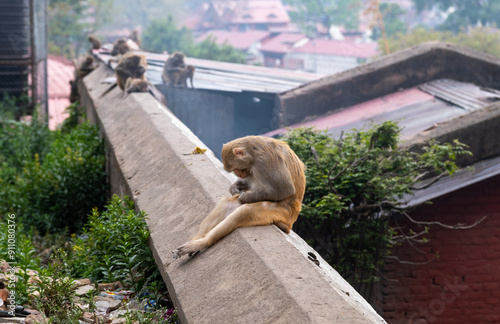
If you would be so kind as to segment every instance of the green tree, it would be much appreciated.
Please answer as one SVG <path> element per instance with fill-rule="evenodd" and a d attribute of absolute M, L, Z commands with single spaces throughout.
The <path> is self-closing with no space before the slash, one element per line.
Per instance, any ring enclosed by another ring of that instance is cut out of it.
<path fill-rule="evenodd" d="M 331 25 L 343 25 L 346 29 L 353 30 L 357 29 L 359 25 L 359 12 L 361 8 L 361 0 L 285 0 L 286 3 L 293 7 L 289 14 L 292 21 L 300 25 L 306 34 L 314 36 L 316 32 L 316 24 L 320 23 L 328 29 Z"/>
<path fill-rule="evenodd" d="M 380 11 L 382 15 L 386 33 L 388 37 L 392 36 L 398 33 L 407 33 L 407 27 L 405 23 L 399 17 L 406 12 L 397 4 L 391 3 L 380 3 Z M 377 39 L 381 37 L 380 27 L 374 27 L 373 39 Z"/>
<path fill-rule="evenodd" d="M 428 30 L 422 27 L 419 27 L 407 33 L 397 33 L 388 39 L 390 53 L 407 48 L 429 41 L 441 41 L 449 43 L 468 47 L 472 49 L 491 54 L 500 58 L 500 44 L 498 41 L 500 38 L 500 30 L 488 27 L 477 27 L 472 29 L 468 32 L 455 34 L 449 31 L 440 31 Z M 383 45 L 379 40 L 379 46 Z"/>
<path fill-rule="evenodd" d="M 178 29 L 173 19 L 170 15 L 167 19 L 159 20 L 154 20 L 144 31 L 142 37 L 143 48 L 149 51 L 162 53 L 164 51 L 171 53 L 178 51 L 182 52 L 188 56 L 212 60 L 237 63 L 244 63 L 245 57 L 241 51 L 235 49 L 227 44 L 219 45 L 212 38 L 208 38 L 199 43 L 195 44 L 190 30 L 184 27 Z"/>
<path fill-rule="evenodd" d="M 294 229 L 309 243 L 345 278 L 358 288 L 364 283 L 368 283 L 378 280 L 377 270 L 385 257 L 389 255 L 392 246 L 406 240 L 421 241 L 428 229 L 424 229 L 419 233 L 405 233 L 390 226 L 390 220 L 397 215 L 407 215 L 407 209 L 402 202 L 402 198 L 417 189 L 417 183 L 423 176 L 433 174 L 436 180 L 445 175 L 454 173 L 458 169 L 454 161 L 458 155 L 469 154 L 464 145 L 456 141 L 446 144 L 431 142 L 423 148 L 423 153 L 419 154 L 398 146 L 399 142 L 400 128 L 394 122 L 385 122 L 366 131 L 355 131 L 344 134 L 338 139 L 333 139 L 325 132 L 318 132 L 311 129 L 299 129 L 288 132 L 284 139 L 306 165 L 306 190 L 301 213 Z"/>
<path fill-rule="evenodd" d="M 427 9 L 437 8 L 446 12 L 449 8 L 453 8 L 453 10 L 448 16 L 444 22 L 440 27 L 440 29 L 456 32 L 462 31 L 471 26 L 476 26 L 480 25 L 485 26 L 496 25 L 500 25 L 500 2 L 491 0 L 482 1 L 480 0 L 468 1 L 446 0 L 414 0 L 417 10 L 420 11 Z"/>

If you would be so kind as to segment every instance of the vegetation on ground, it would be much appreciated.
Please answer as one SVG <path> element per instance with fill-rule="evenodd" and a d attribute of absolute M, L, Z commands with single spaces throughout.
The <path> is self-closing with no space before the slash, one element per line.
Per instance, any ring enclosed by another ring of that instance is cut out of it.
<path fill-rule="evenodd" d="M 426 227 L 420 233 L 408 233 L 392 225 L 391 221 L 398 217 L 406 217 L 408 209 L 403 203 L 403 197 L 419 189 L 417 182 L 425 177 L 435 176 L 434 179 L 456 172 L 458 168 L 455 162 L 457 157 L 464 154 L 470 154 L 465 145 L 457 142 L 442 144 L 432 141 L 425 146 L 422 153 L 412 152 L 401 146 L 399 138 L 401 130 L 395 122 L 385 122 L 365 131 L 357 130 L 344 134 L 337 139 L 331 138 L 327 132 L 306 128 L 291 130 L 283 138 L 306 165 L 306 190 L 302 210 L 294 229 L 314 248 L 347 280 L 359 288 L 361 284 L 380 280 L 378 271 L 385 257 L 389 256 L 393 246 L 404 241 L 417 242 L 425 241 Z"/>

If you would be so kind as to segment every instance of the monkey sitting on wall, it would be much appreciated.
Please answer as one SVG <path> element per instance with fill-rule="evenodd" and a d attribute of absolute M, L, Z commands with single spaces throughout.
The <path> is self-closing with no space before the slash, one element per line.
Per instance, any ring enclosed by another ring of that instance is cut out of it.
<path fill-rule="evenodd" d="M 88 39 L 92 46 L 90 50 L 91 53 L 92 51 L 93 50 L 99 50 L 101 47 L 101 42 L 96 38 L 92 36 L 89 36 Z"/>
<path fill-rule="evenodd" d="M 184 58 L 185 58 L 184 53 L 176 52 L 169 56 L 164 65 L 164 68 L 162 74 L 162 79 L 165 84 L 169 85 L 175 85 L 176 81 L 176 73 L 179 73 L 181 70 L 186 68 L 186 63 L 185 65 Z"/>
<path fill-rule="evenodd" d="M 172 251 L 174 259 L 186 254 L 191 255 L 209 247 L 237 228 L 242 227 L 276 224 L 284 232 L 289 233 L 300 212 L 305 189 L 305 176 L 303 163 L 285 142 L 271 138 L 259 136 L 247 136 L 230 142 L 224 145 L 222 151 L 222 157 L 224 168 L 227 172 L 233 172 L 240 178 L 230 188 L 231 197 L 221 199 L 215 208 L 203 221 L 197 234 L 192 240 Z"/>
<path fill-rule="evenodd" d="M 122 55 L 126 53 L 131 51 L 130 47 L 128 46 L 127 41 L 126 39 L 118 39 L 114 44 L 111 53 L 112 56 Z"/>
<path fill-rule="evenodd" d="M 188 78 L 190 80 L 191 88 L 194 88 L 193 84 L 193 80 L 195 69 L 196 68 L 192 65 L 187 65 L 187 67 L 185 68 L 181 68 L 178 72 L 174 72 L 175 76 L 174 86 L 188 87 L 187 86 L 187 82 Z"/>
<path fill-rule="evenodd" d="M 122 56 L 118 64 L 115 69 L 116 76 L 117 80 L 117 85 L 123 90 L 125 89 L 125 85 L 128 78 L 145 80 L 144 75 L 147 69 L 147 61 L 145 56 L 132 53 L 133 52 L 128 52 Z"/>
<path fill-rule="evenodd" d="M 94 60 L 92 56 L 89 55 L 85 57 L 85 58 L 78 67 L 77 70 L 77 74 L 80 79 L 82 79 L 91 72 L 95 69 Z"/>
<path fill-rule="evenodd" d="M 70 85 L 70 94 L 69 99 L 70 103 L 73 103 L 79 100 L 80 100 L 80 95 L 78 89 L 78 79 L 74 79 L 76 80 L 71 80 L 69 81 Z"/>
<path fill-rule="evenodd" d="M 128 37 L 128 39 L 132 40 L 140 49 L 141 43 L 138 33 L 138 30 L 136 29 L 134 29 Z"/>

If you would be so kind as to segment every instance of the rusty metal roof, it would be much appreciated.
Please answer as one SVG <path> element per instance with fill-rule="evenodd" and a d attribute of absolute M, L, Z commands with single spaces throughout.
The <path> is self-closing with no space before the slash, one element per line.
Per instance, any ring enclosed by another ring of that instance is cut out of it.
<path fill-rule="evenodd" d="M 403 139 L 408 138 L 439 123 L 467 113 L 471 110 L 483 108 L 500 99 L 500 94 L 493 89 L 482 88 L 473 84 L 442 79 L 430 82 L 419 86 L 394 93 L 333 112 L 310 121 L 304 122 L 289 126 L 288 128 L 307 127 L 315 127 L 319 129 L 327 129 L 334 137 L 339 135 L 343 131 L 349 131 L 353 129 L 360 129 L 372 123 L 379 123 L 389 120 L 396 121 L 403 127 L 402 134 Z M 286 129 L 279 129 L 265 134 L 269 136 L 274 136 L 284 133 Z"/>

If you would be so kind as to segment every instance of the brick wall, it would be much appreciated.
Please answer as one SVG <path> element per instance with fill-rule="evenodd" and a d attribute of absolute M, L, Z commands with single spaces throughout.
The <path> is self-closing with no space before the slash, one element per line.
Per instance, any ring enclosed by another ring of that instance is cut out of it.
<path fill-rule="evenodd" d="M 429 243 L 415 246 L 428 254 L 421 254 L 408 244 L 397 247 L 392 254 L 402 260 L 421 263 L 433 259 L 433 254 L 439 253 L 439 258 L 427 264 L 421 265 L 414 265 L 391 262 L 387 263 L 384 268 L 383 297 L 384 295 L 383 317 L 390 323 L 465 323 L 500 323 L 500 175 L 434 200 L 433 204 L 420 207 L 412 213 L 412 218 L 423 221 L 437 220 L 447 224 L 470 224 L 486 215 L 487 219 L 472 229 L 464 230 L 447 229 L 432 225 L 426 237 L 430 239 Z M 407 228 L 413 226 L 404 219 L 399 219 L 398 224 Z"/>

